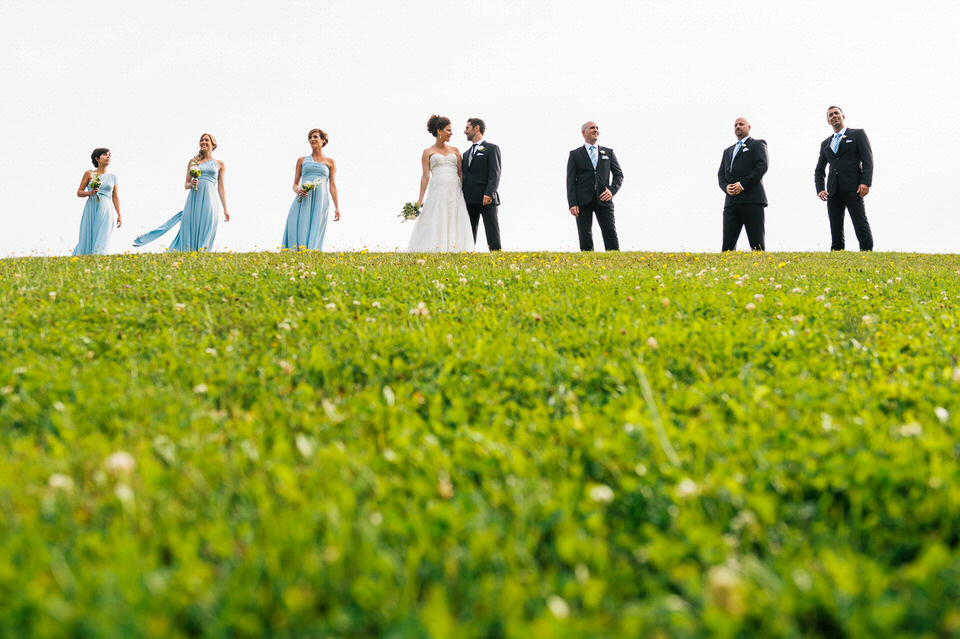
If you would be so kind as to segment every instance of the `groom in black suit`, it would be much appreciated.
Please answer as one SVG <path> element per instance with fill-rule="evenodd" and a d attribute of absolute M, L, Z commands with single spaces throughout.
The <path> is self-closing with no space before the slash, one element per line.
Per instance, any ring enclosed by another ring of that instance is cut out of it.
<path fill-rule="evenodd" d="M 613 197 L 622 186 L 623 174 L 612 148 L 597 146 L 599 132 L 597 124 L 589 120 L 581 129 L 585 144 L 570 152 L 567 165 L 566 178 L 568 204 L 570 212 L 576 219 L 581 251 L 593 251 L 592 221 L 595 213 L 602 233 L 605 251 L 620 250 L 615 224 Z"/>
<path fill-rule="evenodd" d="M 821 143 L 819 159 L 815 171 L 815 183 L 819 198 L 827 203 L 832 238 L 830 250 L 844 250 L 844 208 L 849 211 L 861 251 L 872 251 L 874 243 L 870 226 L 865 213 L 864 198 L 868 193 L 872 184 L 873 158 L 870 143 L 863 129 L 852 129 L 844 126 L 845 117 L 839 107 L 830 106 L 827 113 L 827 119 L 835 133 Z M 830 163 L 829 178 L 825 181 L 825 166 Z"/>
<path fill-rule="evenodd" d="M 498 206 L 500 202 L 497 190 L 501 173 L 501 154 L 498 146 L 484 140 L 485 124 L 483 120 L 478 118 L 469 118 L 464 133 L 473 145 L 462 154 L 462 168 L 463 172 L 462 189 L 472 227 L 474 241 L 476 241 L 480 218 L 482 217 L 489 251 L 501 251 L 501 245 L 498 221 Z"/>
<path fill-rule="evenodd" d="M 722 251 L 735 251 L 741 228 L 746 228 L 750 249 L 758 251 L 765 251 L 765 208 L 768 204 L 762 181 L 768 167 L 766 142 L 749 137 L 751 126 L 745 118 L 740 117 L 735 120 L 734 129 L 738 142 L 724 150 L 718 175 L 719 186 L 726 194 L 723 212 L 723 228 Z"/>

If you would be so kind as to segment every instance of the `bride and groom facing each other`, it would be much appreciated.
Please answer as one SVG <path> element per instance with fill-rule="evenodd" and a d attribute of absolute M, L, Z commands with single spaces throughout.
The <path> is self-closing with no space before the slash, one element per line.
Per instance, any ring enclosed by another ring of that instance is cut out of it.
<path fill-rule="evenodd" d="M 500 200 L 497 192 L 501 170 L 501 154 L 498 146 L 484 140 L 485 124 L 480 118 L 469 118 L 464 133 L 472 145 L 461 155 L 458 149 L 447 144 L 453 135 L 450 118 L 434 115 L 428 120 L 427 129 L 436 139 L 436 143 L 423 151 L 421 160 L 423 170 L 417 204 L 421 205 L 421 212 L 415 223 L 408 247 L 408 252 L 462 252 L 474 250 L 479 224 L 482 216 L 489 250 L 496 251 L 501 249 L 497 210 Z"/>

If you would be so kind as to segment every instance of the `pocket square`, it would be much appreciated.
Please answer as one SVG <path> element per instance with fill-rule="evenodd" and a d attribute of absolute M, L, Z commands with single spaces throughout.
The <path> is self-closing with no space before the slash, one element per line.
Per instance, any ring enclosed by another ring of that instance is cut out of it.
<path fill-rule="evenodd" d="M 851 143 L 854 141 L 852 140 L 845 140 L 845 143 Z"/>
<path fill-rule="evenodd" d="M 601 160 L 609 160 L 609 158 L 605 156 L 604 156 L 599 159 Z"/>

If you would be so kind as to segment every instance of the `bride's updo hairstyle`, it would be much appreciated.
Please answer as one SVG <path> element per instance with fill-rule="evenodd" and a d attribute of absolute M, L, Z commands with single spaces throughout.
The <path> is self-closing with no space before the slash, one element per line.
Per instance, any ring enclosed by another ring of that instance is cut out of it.
<path fill-rule="evenodd" d="M 308 133 L 308 140 L 314 133 L 318 133 L 322 142 L 322 147 L 326 146 L 328 142 L 328 135 L 319 128 L 313 128 Z"/>
<path fill-rule="evenodd" d="M 441 130 L 442 130 L 451 123 L 450 119 L 446 117 L 437 115 L 432 115 L 429 119 L 427 125 L 427 130 L 436 138 Z"/>

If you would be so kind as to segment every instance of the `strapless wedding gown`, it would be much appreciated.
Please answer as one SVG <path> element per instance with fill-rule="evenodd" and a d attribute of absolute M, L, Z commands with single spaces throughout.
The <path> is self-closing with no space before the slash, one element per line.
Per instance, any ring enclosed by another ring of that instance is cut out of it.
<path fill-rule="evenodd" d="M 457 156 L 453 153 L 445 156 L 435 152 L 429 159 L 431 177 L 426 198 L 414 226 L 408 247 L 408 252 L 466 252 L 475 250 L 471 224 L 462 191 L 461 183 L 457 169 Z"/>

